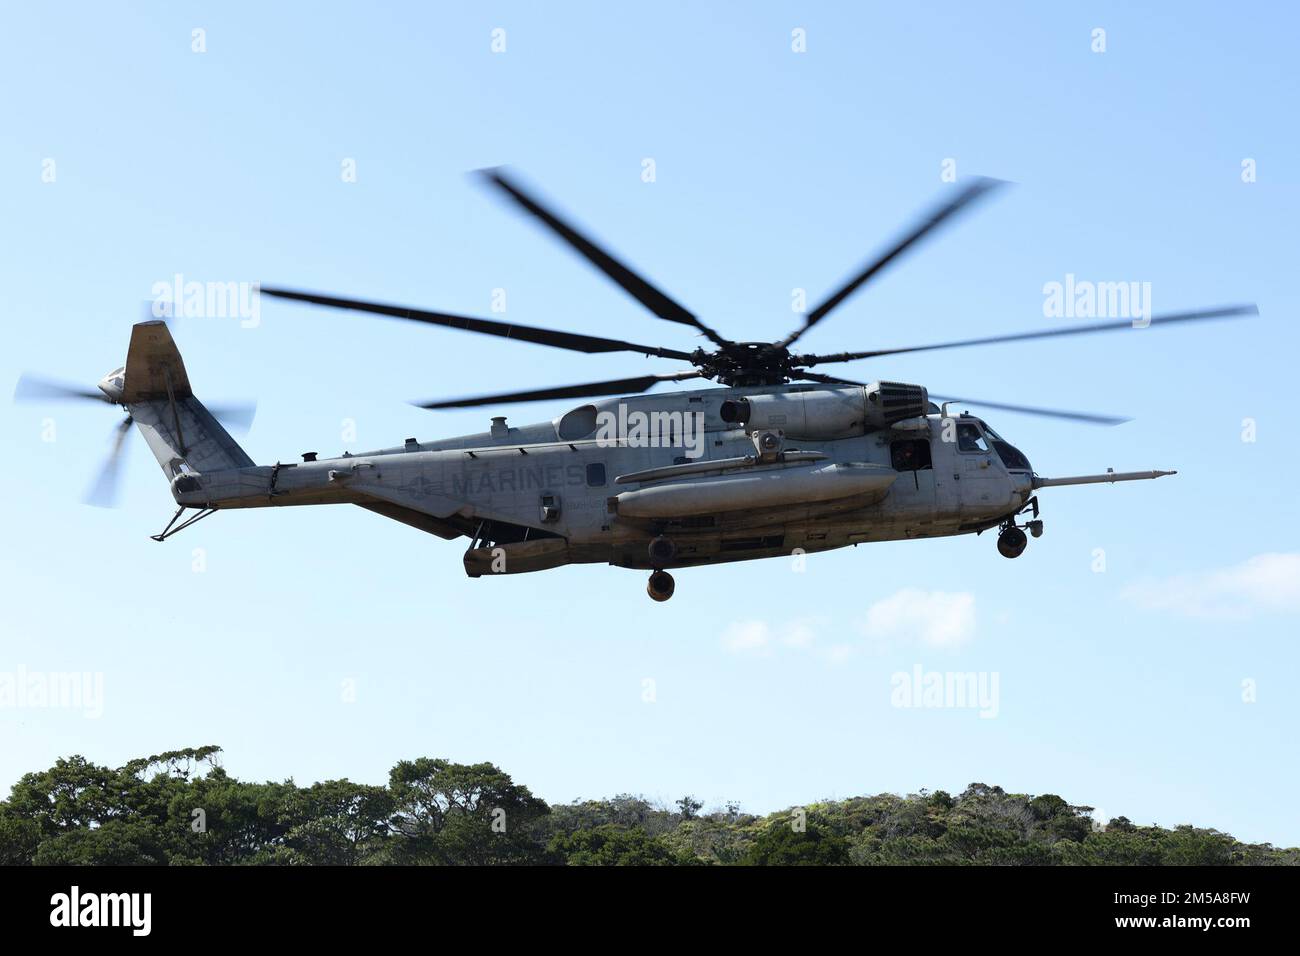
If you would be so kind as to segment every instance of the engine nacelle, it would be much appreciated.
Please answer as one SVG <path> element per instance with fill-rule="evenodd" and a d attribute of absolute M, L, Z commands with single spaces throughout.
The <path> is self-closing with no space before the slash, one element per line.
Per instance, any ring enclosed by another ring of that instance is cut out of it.
<path fill-rule="evenodd" d="M 866 387 L 866 396 L 868 407 L 868 419 L 874 428 L 884 428 L 906 419 L 926 416 L 929 412 L 929 401 L 927 389 L 923 386 L 901 383 L 880 381 Z"/>
<path fill-rule="evenodd" d="M 864 387 L 849 387 L 754 395 L 725 401 L 719 410 L 723 421 L 743 426 L 750 434 L 761 431 L 782 431 L 787 438 L 807 440 L 831 440 L 860 436 L 869 431 L 888 427 L 896 421 L 926 415 L 930 405 L 925 387 L 891 382 L 878 382 Z"/>

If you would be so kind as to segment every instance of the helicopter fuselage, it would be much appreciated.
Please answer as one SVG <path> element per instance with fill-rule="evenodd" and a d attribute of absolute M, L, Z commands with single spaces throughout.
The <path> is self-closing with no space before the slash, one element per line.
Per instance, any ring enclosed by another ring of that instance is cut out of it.
<path fill-rule="evenodd" d="M 173 495 L 182 506 L 219 509 L 335 503 L 354 503 L 446 538 L 469 537 L 464 568 L 472 575 L 540 570 L 566 564 L 598 562 L 633 568 L 664 569 L 821 551 L 867 542 L 960 534 L 994 527 L 1022 509 L 1034 491 L 1029 461 L 972 415 L 946 416 L 926 400 L 919 386 L 893 422 L 871 421 L 872 386 L 784 386 L 717 388 L 603 400 L 579 406 L 552 421 L 514 428 L 495 418 L 490 432 L 324 459 L 308 454 L 299 462 L 174 476 Z M 736 421 L 738 404 L 750 421 Z"/>

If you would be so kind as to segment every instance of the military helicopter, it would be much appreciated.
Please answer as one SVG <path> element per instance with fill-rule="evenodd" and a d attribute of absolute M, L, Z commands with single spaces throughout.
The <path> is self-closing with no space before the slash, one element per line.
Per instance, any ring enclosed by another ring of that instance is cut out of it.
<path fill-rule="evenodd" d="M 1120 417 L 931 394 L 923 385 L 885 381 L 863 382 L 813 371 L 814 367 L 907 353 L 1131 329 L 1129 319 L 915 346 L 822 354 L 794 352 L 797 341 L 867 283 L 946 223 L 1002 184 L 976 178 L 928 213 L 806 315 L 800 327 L 776 342 L 737 342 L 725 337 L 561 217 L 503 169 L 481 171 L 486 182 L 538 221 L 660 319 L 691 328 L 710 342 L 692 351 L 263 285 L 260 292 L 284 300 L 368 313 L 585 353 L 628 352 L 690 364 L 690 370 L 418 403 L 424 409 L 446 409 L 558 399 L 584 400 L 549 421 L 516 427 L 495 416 L 485 433 L 323 458 L 310 451 L 298 462 L 256 465 L 194 394 L 167 323 L 154 319 L 134 325 L 125 365 L 105 375 L 94 392 L 23 376 L 15 398 L 89 398 L 122 406 L 127 413 L 98 487 L 111 486 L 123 439 L 134 422 L 166 475 L 178 510 L 155 540 L 161 541 L 221 509 L 350 503 L 447 540 L 468 539 L 462 565 L 470 577 L 531 572 L 577 563 L 601 563 L 650 571 L 647 592 L 657 602 L 674 595 L 673 569 L 833 549 L 860 543 L 997 531 L 997 549 L 1015 559 L 1044 531 L 1036 492 L 1046 487 L 1154 479 L 1175 471 L 1114 472 L 1059 478 L 1040 477 L 1023 454 L 980 417 L 949 411 L 954 403 L 1091 424 L 1118 425 Z M 1150 326 L 1256 315 L 1253 304 L 1151 317 Z M 721 387 L 646 395 L 656 384 L 709 379 Z"/>

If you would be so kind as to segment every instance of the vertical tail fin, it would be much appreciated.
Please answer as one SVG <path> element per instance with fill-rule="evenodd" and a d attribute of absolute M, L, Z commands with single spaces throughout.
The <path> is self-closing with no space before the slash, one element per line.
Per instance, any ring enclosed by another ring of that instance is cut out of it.
<path fill-rule="evenodd" d="M 157 320 L 139 323 L 133 327 L 130 345 L 120 387 L 120 402 L 126 406 L 169 481 L 184 471 L 205 472 L 252 466 L 254 462 L 193 394 L 183 362 L 166 324 Z"/>

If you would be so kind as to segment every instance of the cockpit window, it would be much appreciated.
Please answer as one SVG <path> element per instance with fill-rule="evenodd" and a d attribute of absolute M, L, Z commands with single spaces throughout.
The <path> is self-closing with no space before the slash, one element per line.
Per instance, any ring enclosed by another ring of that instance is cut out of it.
<path fill-rule="evenodd" d="M 994 440 L 993 444 L 997 453 L 1008 470 L 1019 471 L 1032 471 L 1027 458 L 1018 449 L 1003 440 Z"/>
<path fill-rule="evenodd" d="M 991 442 L 996 452 L 1008 470 L 1017 471 L 1032 471 L 1031 467 L 1025 455 L 1008 442 L 986 423 L 981 422 L 985 433 Z"/>
<path fill-rule="evenodd" d="M 957 442 L 959 451 L 966 452 L 987 452 L 989 449 L 978 427 L 969 423 L 962 423 L 957 426 Z"/>

